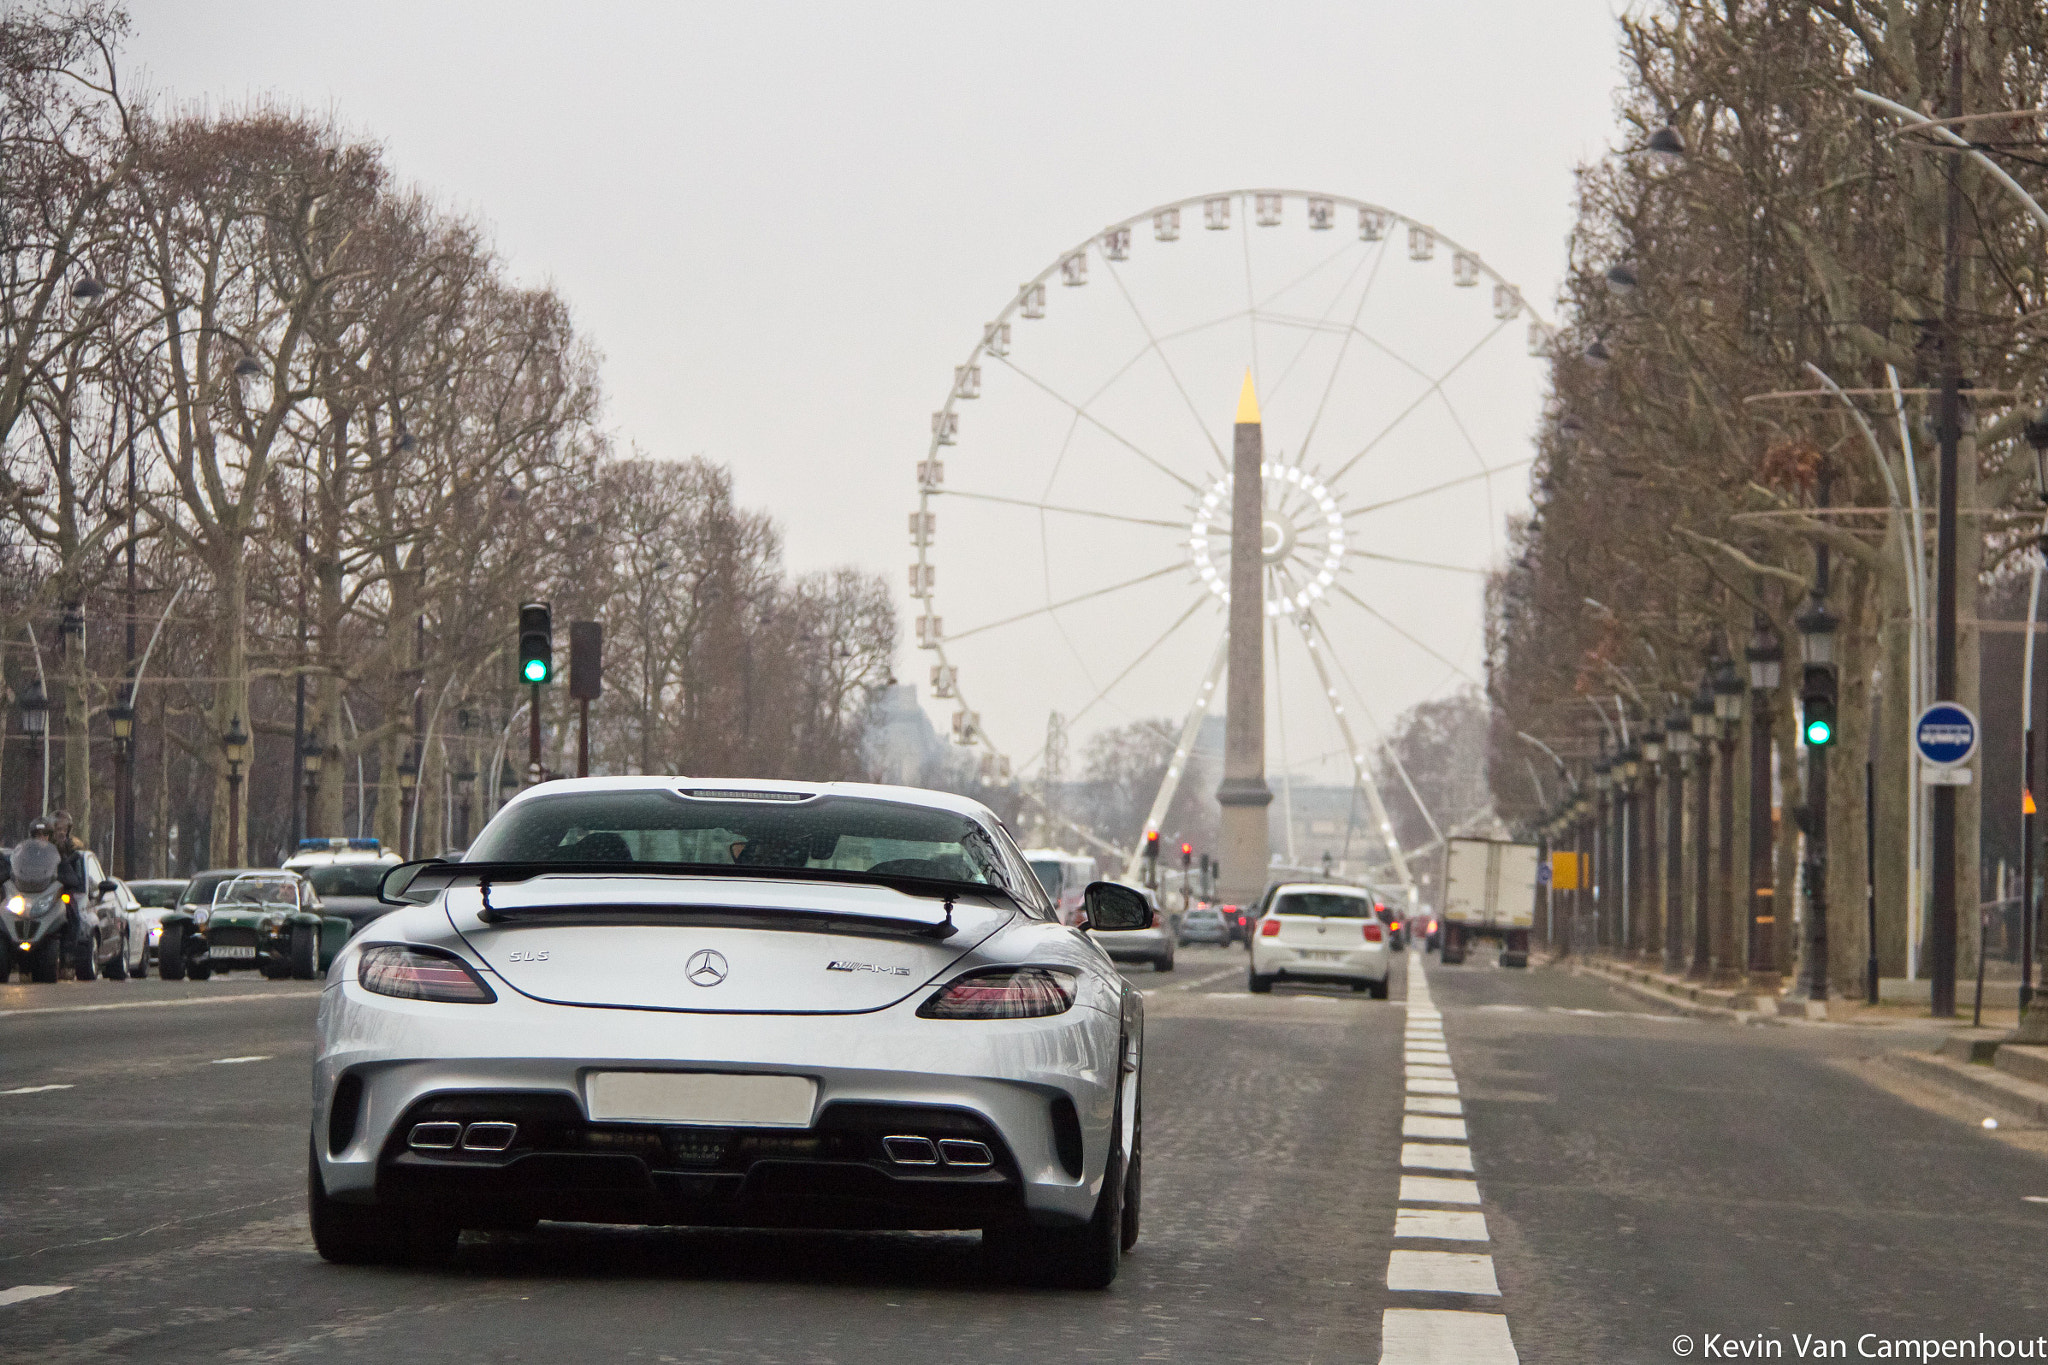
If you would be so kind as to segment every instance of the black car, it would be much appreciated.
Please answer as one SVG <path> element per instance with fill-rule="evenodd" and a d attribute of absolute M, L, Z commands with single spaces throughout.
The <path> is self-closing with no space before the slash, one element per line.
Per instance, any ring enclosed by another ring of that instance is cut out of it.
<path fill-rule="evenodd" d="M 300 874 L 310 882 L 319 896 L 323 913 L 342 916 L 350 921 L 352 934 L 393 908 L 378 898 L 378 890 L 384 876 L 395 862 L 363 860 L 337 862 L 300 869 Z"/>

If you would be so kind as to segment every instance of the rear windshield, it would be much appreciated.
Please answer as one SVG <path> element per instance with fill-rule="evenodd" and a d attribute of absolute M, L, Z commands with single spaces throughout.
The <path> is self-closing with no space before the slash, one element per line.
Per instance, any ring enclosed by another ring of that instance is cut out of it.
<path fill-rule="evenodd" d="M 1366 918 L 1373 914 L 1373 902 L 1360 897 L 1333 893 L 1291 893 L 1279 897 L 1272 913 L 1285 915 L 1354 918 Z"/>
<path fill-rule="evenodd" d="M 127 884 L 140 905 L 146 908 L 158 908 L 167 909 L 175 905 L 184 886 L 183 882 L 144 882 Z"/>
<path fill-rule="evenodd" d="M 1050 896 L 1057 898 L 1061 894 L 1063 865 L 1057 861 L 1049 860 L 1032 860 L 1029 865 L 1031 870 L 1041 885 Z"/>
<path fill-rule="evenodd" d="M 392 865 L 381 861 L 332 865 L 308 869 L 303 873 L 321 896 L 366 897 L 377 896 L 384 875 Z"/>
<path fill-rule="evenodd" d="M 700 866 L 845 871 L 996 886 L 1022 899 L 1025 870 L 978 822 L 953 812 L 855 797 L 827 796 L 787 802 L 701 799 L 663 791 L 577 792 L 520 803 L 495 817 L 466 854 L 465 861 L 648 862 Z"/>

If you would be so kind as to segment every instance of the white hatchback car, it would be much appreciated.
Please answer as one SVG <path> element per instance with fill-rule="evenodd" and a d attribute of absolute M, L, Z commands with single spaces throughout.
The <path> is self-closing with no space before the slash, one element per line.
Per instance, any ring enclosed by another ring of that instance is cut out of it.
<path fill-rule="evenodd" d="M 1347 984 L 1383 1000 L 1388 994 L 1391 955 L 1387 929 L 1377 916 L 1372 894 L 1357 887 L 1337 884 L 1299 883 L 1276 887 L 1252 937 L 1249 988 L 1253 993 L 1269 993 L 1277 980 Z"/>

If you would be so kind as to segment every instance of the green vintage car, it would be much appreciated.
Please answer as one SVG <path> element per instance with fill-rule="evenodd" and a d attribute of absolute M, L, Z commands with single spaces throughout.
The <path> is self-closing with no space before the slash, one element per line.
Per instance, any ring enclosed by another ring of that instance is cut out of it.
<path fill-rule="evenodd" d="M 189 882 L 176 907 L 163 917 L 158 945 L 158 971 L 165 980 L 208 979 L 214 972 L 254 968 L 270 979 L 314 979 L 323 974 L 352 932 L 347 918 L 323 913 L 317 893 L 299 873 L 272 869 L 239 869 L 200 873 Z"/>

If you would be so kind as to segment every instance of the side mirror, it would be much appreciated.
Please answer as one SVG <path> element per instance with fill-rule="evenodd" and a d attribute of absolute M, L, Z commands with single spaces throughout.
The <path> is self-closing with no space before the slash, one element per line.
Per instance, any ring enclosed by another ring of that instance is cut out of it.
<path fill-rule="evenodd" d="M 1126 931 L 1148 928 L 1152 922 L 1152 909 L 1144 894 L 1135 888 L 1114 882 L 1098 881 L 1087 886 L 1083 899 L 1084 927 L 1097 931 Z"/>
<path fill-rule="evenodd" d="M 112 894 L 118 890 L 118 883 L 111 879 L 100 881 L 97 889 L 100 894 Z"/>
<path fill-rule="evenodd" d="M 431 899 L 431 895 L 413 897 L 406 894 L 416 878 L 428 869 L 447 865 L 445 860 L 436 858 L 399 863 L 389 868 L 379 883 L 378 898 L 382 903 L 395 906 L 423 904 Z"/>

